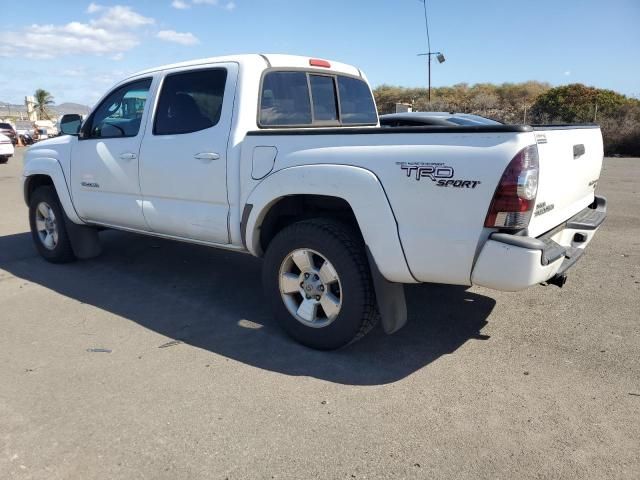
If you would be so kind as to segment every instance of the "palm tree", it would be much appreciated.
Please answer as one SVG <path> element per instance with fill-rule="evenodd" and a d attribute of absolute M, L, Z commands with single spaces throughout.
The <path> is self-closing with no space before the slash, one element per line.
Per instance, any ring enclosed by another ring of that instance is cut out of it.
<path fill-rule="evenodd" d="M 51 119 L 47 111 L 47 106 L 53 104 L 54 97 L 47 91 L 43 89 L 37 89 L 34 94 L 36 106 L 36 110 L 40 119 L 44 117 Z"/>

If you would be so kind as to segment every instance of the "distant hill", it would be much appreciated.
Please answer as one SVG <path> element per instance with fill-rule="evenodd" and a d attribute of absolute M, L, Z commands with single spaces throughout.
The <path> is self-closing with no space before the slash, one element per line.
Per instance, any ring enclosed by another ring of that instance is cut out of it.
<path fill-rule="evenodd" d="M 53 105 L 52 109 L 60 113 L 67 113 L 88 114 L 90 111 L 91 107 L 84 105 L 70 102 L 66 102 L 58 105 Z"/>
<path fill-rule="evenodd" d="M 81 104 L 69 102 L 65 102 L 58 105 L 52 105 L 47 108 L 52 114 L 52 116 L 58 116 L 67 113 L 88 114 L 91 108 L 91 107 Z M 12 104 L 4 101 L 0 101 L 0 118 L 11 117 L 17 117 L 21 116 L 26 117 L 26 108 L 24 104 Z"/>

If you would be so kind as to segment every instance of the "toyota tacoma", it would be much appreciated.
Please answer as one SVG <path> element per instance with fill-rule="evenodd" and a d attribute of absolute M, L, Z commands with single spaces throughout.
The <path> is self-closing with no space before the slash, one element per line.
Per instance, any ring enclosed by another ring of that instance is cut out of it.
<path fill-rule="evenodd" d="M 110 228 L 248 253 L 263 258 L 263 285 L 275 316 L 286 332 L 305 345 L 320 349 L 336 349 L 361 337 L 379 321 L 388 334 L 404 326 L 407 316 L 403 285 L 422 282 L 481 286 L 504 291 L 515 291 L 539 284 L 564 284 L 567 270 L 579 259 L 606 216 L 606 199 L 595 194 L 603 159 L 602 135 L 597 125 L 469 125 L 381 128 L 370 86 L 359 68 L 332 61 L 298 56 L 257 54 L 211 58 L 149 69 L 119 82 L 102 98 L 85 120 L 69 118 L 60 125 L 64 135 L 30 146 L 25 157 L 23 185 L 33 239 L 41 256 L 55 264 L 100 254 L 99 229 Z"/>

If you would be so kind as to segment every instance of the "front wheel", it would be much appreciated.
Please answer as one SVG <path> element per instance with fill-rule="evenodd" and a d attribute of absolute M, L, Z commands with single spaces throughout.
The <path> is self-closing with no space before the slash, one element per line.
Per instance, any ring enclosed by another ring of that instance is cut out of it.
<path fill-rule="evenodd" d="M 375 324 L 378 317 L 371 276 L 362 239 L 350 226 L 328 219 L 314 219 L 293 224 L 280 231 L 270 244 L 266 253 L 263 274 L 263 281 L 265 293 L 271 304 L 276 318 L 285 331 L 299 342 L 312 348 L 327 350 L 339 348 L 364 336 Z"/>
<path fill-rule="evenodd" d="M 54 263 L 67 263 L 76 259 L 65 226 L 65 215 L 60 204 L 56 193 L 53 187 L 46 186 L 37 188 L 31 196 L 29 204 L 29 214 L 30 226 L 33 240 L 40 255 L 48 261 Z"/>

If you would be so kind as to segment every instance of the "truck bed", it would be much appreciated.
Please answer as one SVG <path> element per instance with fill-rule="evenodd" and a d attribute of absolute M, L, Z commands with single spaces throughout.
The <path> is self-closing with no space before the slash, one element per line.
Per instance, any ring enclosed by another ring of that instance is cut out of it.
<path fill-rule="evenodd" d="M 417 281 L 469 285 L 474 263 L 483 244 L 496 229 L 484 228 L 484 221 L 496 188 L 505 169 L 516 153 L 526 146 L 537 144 L 540 156 L 539 192 L 528 230 L 520 233 L 536 237 L 557 226 L 589 205 L 594 199 L 594 181 L 598 179 L 602 158 L 602 142 L 597 125 L 489 125 L 452 127 L 436 126 L 396 127 L 288 128 L 248 131 L 242 157 L 251 156 L 254 146 L 274 146 L 278 151 L 272 173 L 300 164 L 324 164 L 357 166 L 374 173 L 384 188 L 396 219 L 399 234 L 407 261 Z M 440 185 L 436 178 L 414 177 L 415 168 L 442 168 L 453 181 Z M 573 158 L 573 145 L 583 145 L 587 151 L 578 161 Z M 250 164 L 252 158 L 246 158 L 242 164 Z"/>

